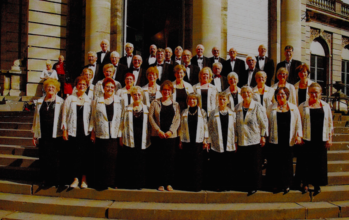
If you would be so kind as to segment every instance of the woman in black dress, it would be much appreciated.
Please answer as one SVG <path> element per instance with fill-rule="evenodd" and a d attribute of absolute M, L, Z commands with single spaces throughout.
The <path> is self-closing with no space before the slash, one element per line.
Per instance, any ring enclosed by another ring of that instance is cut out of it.
<path fill-rule="evenodd" d="M 181 172 L 180 182 L 183 189 L 193 191 L 199 191 L 202 189 L 203 173 L 203 151 L 207 148 L 208 134 L 207 123 L 207 119 L 206 113 L 201 107 L 201 101 L 199 96 L 193 93 L 188 95 L 187 100 L 188 108 L 184 110 L 181 114 L 181 125 L 179 133 L 180 138 L 179 147 L 182 151 L 182 160 L 179 162 L 182 164 L 180 174 Z"/>
<path fill-rule="evenodd" d="M 150 144 L 150 133 L 148 130 L 148 106 L 143 103 L 143 92 L 142 88 L 138 86 L 133 86 L 129 91 L 133 99 L 133 103 L 128 106 L 124 109 L 121 126 L 122 136 L 120 139 L 120 145 L 123 146 L 123 178 L 122 176 L 124 186 L 122 187 L 133 189 L 140 189 L 144 187 L 145 181 L 146 162 L 145 153 L 147 148 Z"/>
<path fill-rule="evenodd" d="M 239 164 L 236 163 L 236 141 L 235 137 L 236 121 L 236 114 L 227 106 L 229 102 L 229 96 L 231 95 L 225 92 L 218 93 L 219 105 L 214 111 L 211 111 L 208 124 L 211 147 L 211 177 L 213 179 L 212 183 L 212 189 L 219 191 L 232 190 L 233 186 L 233 182 L 236 173 L 235 170 Z"/>
<path fill-rule="evenodd" d="M 333 125 L 331 109 L 329 105 L 321 99 L 322 87 L 317 83 L 313 83 L 309 86 L 308 91 L 309 99 L 301 104 L 299 107 L 300 114 L 302 119 L 303 131 L 303 140 L 305 144 L 303 146 L 297 161 L 296 174 L 299 177 L 303 184 L 302 192 L 308 192 L 308 184 L 313 184 L 315 195 L 321 192 L 320 186 L 327 185 L 328 183 L 327 168 L 327 150 L 332 144 Z"/>
<path fill-rule="evenodd" d="M 47 95 L 39 99 L 38 99 L 34 115 L 32 131 L 34 133 L 33 140 L 34 145 L 38 146 L 39 152 L 40 173 L 42 181 L 42 186 L 60 185 L 60 171 L 59 158 L 60 154 L 59 149 L 61 146 L 62 139 L 61 120 L 61 116 L 64 100 L 57 95 L 60 89 L 60 83 L 54 79 L 48 79 L 42 84 Z"/>
<path fill-rule="evenodd" d="M 73 181 L 70 186 L 72 188 L 78 187 L 80 178 L 81 182 L 81 188 L 84 189 L 88 187 L 86 179 L 86 174 L 90 171 L 89 167 L 91 159 L 91 153 L 90 136 L 88 131 L 91 112 L 91 101 L 85 92 L 89 85 L 89 80 L 83 76 L 81 76 L 76 78 L 75 83 L 76 93 L 70 96 L 65 100 L 63 110 L 62 128 L 63 130 L 63 139 L 68 142 L 68 147 L 70 151 L 68 164 L 70 168 L 69 176 Z"/>
<path fill-rule="evenodd" d="M 275 99 L 277 102 L 270 106 L 267 111 L 267 115 L 269 120 L 269 143 L 268 147 L 269 149 L 267 175 L 274 192 L 278 192 L 279 190 L 283 190 L 285 194 L 288 193 L 292 184 L 293 172 L 293 153 L 292 146 L 295 144 L 301 144 L 302 128 L 300 115 L 297 106 L 288 102 L 289 90 L 285 87 L 280 87 L 275 92 Z"/>
<path fill-rule="evenodd" d="M 175 148 L 176 144 L 177 131 L 180 124 L 180 113 L 179 104 L 172 100 L 172 95 L 174 91 L 173 85 L 171 81 L 167 80 L 162 83 L 160 90 L 162 94 L 162 98 L 157 99 L 152 102 L 150 107 L 149 114 L 149 121 L 152 128 L 151 134 L 152 138 L 152 146 L 154 149 L 154 159 L 156 164 L 157 182 L 159 191 L 165 191 L 164 185 L 168 191 L 173 191 L 173 187 L 171 185 L 173 181 L 174 169 Z"/>
<path fill-rule="evenodd" d="M 308 78 L 310 71 L 308 65 L 304 63 L 296 68 L 296 70 L 300 79 L 301 80 L 294 85 L 296 93 L 296 102 L 297 106 L 298 106 L 304 102 L 309 98 L 308 91 L 308 87 L 314 82 Z"/>
<path fill-rule="evenodd" d="M 115 94 L 116 84 L 114 80 L 110 78 L 104 78 L 102 86 L 103 84 L 104 95 L 95 99 L 92 109 L 92 115 L 90 123 L 91 139 L 95 144 L 94 150 L 95 164 L 95 171 L 96 183 L 98 188 L 117 187 L 117 182 L 116 178 L 117 170 L 117 165 L 118 142 L 117 137 L 122 134 L 119 130 L 122 112 L 122 106 L 120 100 Z"/>
<path fill-rule="evenodd" d="M 190 83 L 184 81 L 183 78 L 185 77 L 186 73 L 186 68 L 182 65 L 176 65 L 174 69 L 174 74 L 176 78 L 176 80 L 172 82 L 173 84 L 174 89 L 175 89 L 173 94 L 172 95 L 172 99 L 178 103 L 180 107 L 180 112 L 187 108 L 187 95 L 191 93 L 193 93 L 193 89 Z"/>

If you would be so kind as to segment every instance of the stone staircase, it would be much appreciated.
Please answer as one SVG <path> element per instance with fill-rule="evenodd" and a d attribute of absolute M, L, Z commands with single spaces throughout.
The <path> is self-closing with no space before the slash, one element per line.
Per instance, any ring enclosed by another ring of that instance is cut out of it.
<path fill-rule="evenodd" d="M 111 189 L 100 191 L 93 189 L 67 189 L 67 187 L 42 189 L 38 185 L 38 152 L 32 143 L 32 135 L 30 131 L 33 118 L 33 112 L 0 112 L 0 219 L 14 220 L 35 219 L 59 220 L 130 219 L 263 219 L 271 220 L 276 219 L 349 219 L 349 202 L 349 127 L 345 127 L 349 117 L 338 114 L 334 115 L 335 134 L 333 139 L 334 143 L 328 153 L 329 186 L 322 187 L 322 192 L 314 197 L 312 192 L 303 195 L 300 191 L 294 190 L 287 194 L 280 193 L 274 194 L 270 192 L 260 191 L 250 197 L 244 192 L 235 191 L 227 192 L 219 192 L 203 191 L 196 193 L 176 190 L 172 192 L 160 192 L 152 189 L 132 190 Z"/>

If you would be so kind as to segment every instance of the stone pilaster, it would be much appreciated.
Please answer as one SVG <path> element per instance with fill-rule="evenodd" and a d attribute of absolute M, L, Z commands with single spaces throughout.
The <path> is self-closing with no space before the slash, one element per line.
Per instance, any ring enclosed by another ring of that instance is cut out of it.
<path fill-rule="evenodd" d="M 280 50 L 281 40 L 281 35 L 280 37 L 281 30 L 281 26 L 280 28 L 281 22 L 281 13 L 280 15 L 281 0 L 269 0 L 269 37 L 269 50 L 268 54 L 274 61 L 275 65 L 282 60 L 280 60 L 280 54 L 281 48 Z"/>
<path fill-rule="evenodd" d="M 86 19 L 85 42 L 85 53 L 87 54 L 88 51 L 94 51 L 96 52 L 101 50 L 100 46 L 100 42 L 104 39 L 110 40 L 110 30 L 111 24 L 110 26 L 111 14 L 111 0 L 86 0 Z"/>
<path fill-rule="evenodd" d="M 281 49 L 283 55 L 283 48 L 287 45 L 292 45 L 294 48 L 294 53 L 293 58 L 301 61 L 301 54 L 302 50 L 301 37 L 302 32 L 301 27 L 301 0 L 282 0 L 281 3 Z M 282 56 L 282 60 L 285 58 L 284 55 Z"/>
<path fill-rule="evenodd" d="M 193 54 L 196 54 L 195 50 L 196 44 L 203 44 L 205 47 L 205 56 L 212 57 L 211 49 L 215 46 L 221 49 L 221 33 L 222 27 L 221 29 L 222 19 L 221 13 L 222 7 L 221 0 L 193 0 L 193 49 L 192 47 Z"/>
<path fill-rule="evenodd" d="M 229 0 L 222 0 L 221 5 L 222 3 L 222 7 L 221 14 L 222 18 L 221 35 L 221 41 L 220 56 L 225 59 L 226 58 L 228 53 L 227 42 L 228 27 L 227 25 L 228 1 Z"/>
<path fill-rule="evenodd" d="M 125 20 L 124 11 L 124 0 L 111 0 L 111 18 L 114 18 L 109 22 L 111 22 L 110 31 L 110 50 L 112 51 L 116 51 L 122 56 L 124 49 L 124 24 Z"/>

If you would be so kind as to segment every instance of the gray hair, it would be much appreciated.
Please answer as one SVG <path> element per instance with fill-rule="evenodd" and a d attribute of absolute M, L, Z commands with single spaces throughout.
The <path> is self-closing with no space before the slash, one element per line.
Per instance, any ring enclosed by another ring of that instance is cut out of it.
<path fill-rule="evenodd" d="M 219 66 L 222 70 L 223 69 L 223 65 L 219 62 L 215 63 L 214 62 L 213 67 Z"/>
<path fill-rule="evenodd" d="M 202 44 L 198 44 L 196 47 L 196 50 L 200 45 L 201 47 L 202 45 L 203 49 L 205 49 L 204 46 Z"/>
<path fill-rule="evenodd" d="M 227 77 L 228 80 L 233 77 L 239 80 L 239 77 L 237 73 L 236 72 L 232 72 L 228 74 Z"/>
<path fill-rule="evenodd" d="M 120 57 L 119 53 L 115 51 L 114 51 L 110 53 L 110 57 Z"/>
<path fill-rule="evenodd" d="M 132 97 L 132 94 L 134 94 L 138 92 L 140 92 L 143 98 L 144 93 L 143 95 L 143 89 L 141 87 L 137 86 L 132 86 L 129 91 Z"/>
<path fill-rule="evenodd" d="M 109 41 L 106 39 L 104 39 L 101 41 L 101 45 L 104 40 L 109 46 Z"/>
<path fill-rule="evenodd" d="M 167 47 L 166 46 L 165 51 L 168 50 L 172 53 L 173 53 L 172 49 L 169 47 Z"/>
<path fill-rule="evenodd" d="M 97 57 L 97 56 L 96 52 L 92 51 L 90 51 L 86 54 L 91 55 L 95 57 Z"/>
<path fill-rule="evenodd" d="M 130 47 L 134 48 L 134 45 L 131 43 L 127 42 L 125 45 L 125 47 L 128 46 L 132 46 Z"/>
<path fill-rule="evenodd" d="M 246 85 L 242 87 L 241 90 L 241 94 L 243 90 L 247 90 L 251 92 L 252 92 L 252 88 L 249 86 Z"/>
<path fill-rule="evenodd" d="M 248 55 L 246 58 L 246 60 L 247 62 L 249 58 L 251 58 L 255 61 L 256 61 L 256 57 L 252 55 Z"/>

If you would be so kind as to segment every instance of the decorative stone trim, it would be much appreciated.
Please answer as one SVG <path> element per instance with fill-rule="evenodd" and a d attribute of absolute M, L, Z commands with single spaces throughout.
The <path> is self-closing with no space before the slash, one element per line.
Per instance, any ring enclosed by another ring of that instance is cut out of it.
<path fill-rule="evenodd" d="M 347 46 L 348 44 L 349 46 L 349 37 L 344 37 L 343 35 L 342 40 L 342 44 L 343 48 Z"/>
<path fill-rule="evenodd" d="M 319 37 L 323 38 L 326 42 L 328 46 L 331 52 L 332 48 L 331 46 L 332 44 L 332 34 L 328 32 L 326 32 L 323 30 L 312 28 L 310 28 L 310 34 L 311 32 L 310 38 L 310 42 L 312 42 L 315 38 Z"/>

